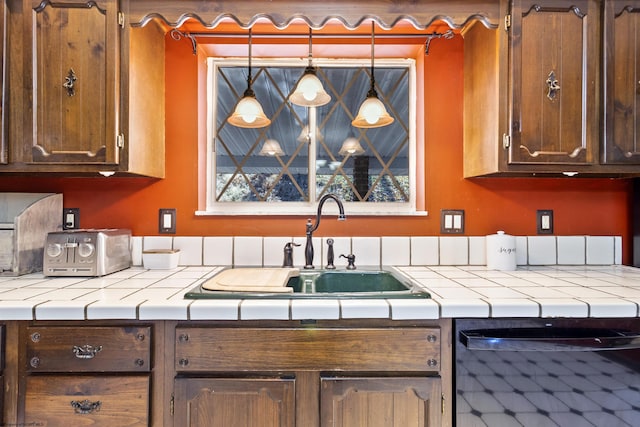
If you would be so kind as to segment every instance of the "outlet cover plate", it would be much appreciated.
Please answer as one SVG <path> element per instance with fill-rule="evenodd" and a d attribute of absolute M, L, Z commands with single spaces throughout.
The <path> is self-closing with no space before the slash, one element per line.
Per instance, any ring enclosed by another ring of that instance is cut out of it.
<path fill-rule="evenodd" d="M 464 234 L 464 210 L 460 210 L 442 209 L 441 212 L 441 228 L 440 230 L 441 234 Z"/>
<path fill-rule="evenodd" d="M 554 230 L 553 223 L 553 210 L 537 210 L 537 234 L 553 234 Z"/>
<path fill-rule="evenodd" d="M 63 208 L 63 218 L 62 222 L 63 230 L 79 229 L 80 225 L 80 208 Z"/>
<path fill-rule="evenodd" d="M 160 208 L 159 211 L 159 234 L 176 234 L 176 208 Z"/>

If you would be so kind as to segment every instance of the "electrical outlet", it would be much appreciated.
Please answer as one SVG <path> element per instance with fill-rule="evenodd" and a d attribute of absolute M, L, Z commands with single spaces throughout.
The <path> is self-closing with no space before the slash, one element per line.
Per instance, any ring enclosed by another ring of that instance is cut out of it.
<path fill-rule="evenodd" d="M 159 234 L 176 234 L 176 208 L 160 208 L 159 211 Z"/>
<path fill-rule="evenodd" d="M 441 234 L 464 234 L 464 210 L 447 210 L 443 209 L 441 212 Z"/>
<path fill-rule="evenodd" d="M 65 230 L 78 229 L 80 225 L 80 208 L 63 208 L 63 219 L 62 223 L 64 231 Z"/>
<path fill-rule="evenodd" d="M 537 210 L 537 234 L 553 234 L 553 210 Z"/>

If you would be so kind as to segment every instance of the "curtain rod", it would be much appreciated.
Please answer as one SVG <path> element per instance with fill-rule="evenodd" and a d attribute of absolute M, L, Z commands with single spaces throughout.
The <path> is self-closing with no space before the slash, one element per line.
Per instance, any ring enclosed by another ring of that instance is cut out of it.
<path fill-rule="evenodd" d="M 408 33 L 386 34 L 375 34 L 375 39 L 391 39 L 422 38 L 427 39 L 442 36 L 453 37 L 454 31 L 450 29 L 442 33 L 435 32 L 427 33 L 418 33 L 414 34 Z M 183 32 L 174 28 L 171 32 L 176 32 L 185 37 L 206 38 L 240 38 L 244 37 L 248 38 L 248 34 L 227 32 L 219 33 L 193 32 Z M 306 40 L 310 37 L 308 33 L 298 33 L 276 34 L 265 33 L 261 34 L 252 33 L 252 39 L 261 38 L 300 39 Z M 330 34 L 324 33 L 313 33 L 313 39 L 328 38 L 363 39 L 371 39 L 371 34 L 362 34 L 334 33 Z"/>
<path fill-rule="evenodd" d="M 425 47 L 425 55 L 428 55 L 431 41 L 435 38 L 439 38 L 450 39 L 454 37 L 454 31 L 450 29 L 443 33 L 435 32 L 420 34 L 401 33 L 397 34 L 375 34 L 375 39 L 383 38 L 390 39 L 406 39 L 413 38 L 424 39 Z M 192 49 L 194 56 L 197 52 L 197 45 L 196 38 L 236 38 L 245 36 L 244 34 L 230 33 L 210 33 L 188 32 L 186 33 L 174 28 L 170 32 L 171 37 L 177 41 L 182 39 L 183 37 L 189 39 L 192 45 Z M 284 34 L 251 34 L 252 39 L 258 38 L 307 39 L 309 34 L 296 33 Z M 328 34 L 314 34 L 312 38 L 334 38 L 371 39 L 371 34 Z"/>

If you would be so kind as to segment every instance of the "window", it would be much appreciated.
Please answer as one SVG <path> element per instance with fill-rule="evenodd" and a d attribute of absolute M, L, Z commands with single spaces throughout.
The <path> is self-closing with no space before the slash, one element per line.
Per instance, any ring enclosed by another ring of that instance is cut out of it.
<path fill-rule="evenodd" d="M 315 202 L 326 193 L 334 193 L 342 199 L 351 214 L 403 214 L 415 212 L 415 164 L 415 64 L 413 60 L 399 59 L 375 59 L 375 77 L 377 94 L 395 120 L 390 126 L 372 129 L 354 128 L 351 123 L 370 87 L 370 62 L 366 60 L 313 60 L 318 76 L 333 100 L 322 107 L 308 108 L 295 105 L 287 101 L 307 65 L 307 59 L 260 60 L 252 58 L 252 88 L 272 124 L 264 128 L 252 129 L 234 127 L 226 121 L 247 87 L 247 60 L 208 58 L 209 132 L 210 145 L 208 163 L 207 213 L 224 214 L 307 214 L 315 209 Z"/>

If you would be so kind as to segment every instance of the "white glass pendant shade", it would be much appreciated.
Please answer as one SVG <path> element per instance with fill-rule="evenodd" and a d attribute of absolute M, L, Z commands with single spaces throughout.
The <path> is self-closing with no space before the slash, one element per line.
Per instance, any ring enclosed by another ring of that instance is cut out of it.
<path fill-rule="evenodd" d="M 325 105 L 330 102 L 331 98 L 329 94 L 325 91 L 319 78 L 318 78 L 314 69 L 309 66 L 302 77 L 299 81 L 294 92 L 290 97 L 290 101 L 294 104 L 301 106 L 314 107 Z"/>
<path fill-rule="evenodd" d="M 238 127 L 247 128 L 261 128 L 269 125 L 271 121 L 264 113 L 262 107 L 255 97 L 253 92 L 246 91 L 242 99 L 238 103 L 234 111 L 228 120 L 230 124 Z"/>
<path fill-rule="evenodd" d="M 258 155 L 265 156 L 279 156 L 284 155 L 284 151 L 282 149 L 278 141 L 273 139 L 267 139 Z"/>
<path fill-rule="evenodd" d="M 302 129 L 297 139 L 298 142 L 309 142 L 311 138 L 310 132 L 309 125 L 305 125 Z"/>
<path fill-rule="evenodd" d="M 311 136 L 311 131 L 309 125 L 305 125 L 298 136 L 297 139 L 298 142 L 310 142 L 312 135 Z M 321 140 L 322 138 L 322 134 L 316 130 L 315 131 L 316 140 Z"/>
<path fill-rule="evenodd" d="M 359 142 L 359 140 L 354 137 L 350 137 L 345 139 L 339 152 L 339 155 L 343 156 L 350 155 L 358 155 L 362 154 L 366 150 L 364 150 Z"/>
<path fill-rule="evenodd" d="M 361 105 L 356 118 L 352 122 L 352 126 L 360 128 L 373 128 L 382 127 L 391 124 L 394 120 L 394 118 L 390 116 L 382 102 L 378 98 L 376 94 L 370 94 Z"/>

